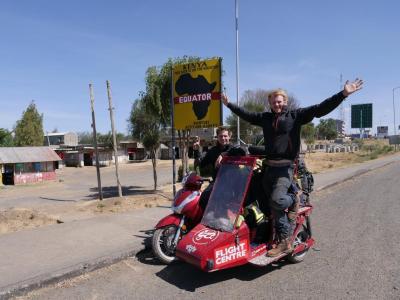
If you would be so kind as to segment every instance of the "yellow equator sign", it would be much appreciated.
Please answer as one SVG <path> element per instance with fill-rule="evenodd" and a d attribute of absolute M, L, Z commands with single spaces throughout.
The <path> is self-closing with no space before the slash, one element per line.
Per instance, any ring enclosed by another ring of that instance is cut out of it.
<path fill-rule="evenodd" d="M 173 88 L 174 112 L 174 125 L 175 129 L 186 129 L 197 128 L 216 127 L 222 124 L 221 84 L 221 58 L 201 61 L 178 65 L 174 65 L 172 74 Z"/>

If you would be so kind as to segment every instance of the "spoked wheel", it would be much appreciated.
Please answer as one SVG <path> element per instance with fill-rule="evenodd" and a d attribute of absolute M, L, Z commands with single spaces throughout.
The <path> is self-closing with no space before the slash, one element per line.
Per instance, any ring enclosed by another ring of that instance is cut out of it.
<path fill-rule="evenodd" d="M 306 226 L 302 226 L 302 227 L 297 234 L 293 242 L 293 244 L 292 246 L 294 250 L 299 244 L 304 243 L 306 242 L 309 236 L 305 227 Z M 308 251 L 308 249 L 306 249 L 296 254 L 293 254 L 287 256 L 288 260 L 293 263 L 298 263 L 303 261 Z"/>
<path fill-rule="evenodd" d="M 173 243 L 174 237 L 176 233 L 178 227 L 175 225 L 170 225 L 165 227 L 157 229 L 154 233 L 152 241 L 152 247 L 154 255 L 162 262 L 166 264 L 169 264 L 175 260 L 176 260 L 175 253 L 176 247 Z"/>

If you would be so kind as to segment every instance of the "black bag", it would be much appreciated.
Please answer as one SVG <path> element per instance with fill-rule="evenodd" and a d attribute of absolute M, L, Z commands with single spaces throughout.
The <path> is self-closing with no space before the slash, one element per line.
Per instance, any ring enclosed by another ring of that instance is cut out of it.
<path fill-rule="evenodd" d="M 302 190 L 307 193 L 311 193 L 313 190 L 314 183 L 314 179 L 312 174 L 307 168 L 305 164 L 305 162 L 303 158 L 299 158 L 298 161 L 298 176 L 300 180 Z"/>

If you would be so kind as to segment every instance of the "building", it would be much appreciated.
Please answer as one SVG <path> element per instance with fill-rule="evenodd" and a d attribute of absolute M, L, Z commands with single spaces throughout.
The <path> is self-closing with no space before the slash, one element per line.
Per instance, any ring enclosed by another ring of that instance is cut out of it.
<path fill-rule="evenodd" d="M 77 145 L 79 146 L 73 147 L 65 148 L 61 150 L 57 150 L 57 152 L 62 151 L 62 155 L 64 164 L 68 167 L 73 167 L 96 166 L 96 161 L 95 150 L 93 146 Z M 110 166 L 113 160 L 113 156 L 112 149 L 102 146 L 98 146 L 99 162 L 99 166 Z"/>
<path fill-rule="evenodd" d="M 197 136 L 199 137 L 200 141 L 201 152 L 206 151 L 215 144 L 216 138 L 216 132 L 217 128 L 194 128 L 196 129 L 191 129 L 190 134 L 188 152 L 189 159 L 193 157 L 193 138 Z M 162 146 L 160 150 L 161 155 L 160 159 L 172 159 L 172 132 L 171 128 L 167 128 L 166 132 L 162 132 L 160 139 L 162 144 L 166 145 L 168 148 L 162 148 Z M 175 158 L 179 159 L 182 155 L 179 142 L 179 137 L 177 129 L 175 132 Z"/>
<path fill-rule="evenodd" d="M 38 182 L 49 180 L 55 180 L 56 176 L 55 169 L 60 158 L 55 151 L 48 147 L 0 147 L 0 153 L 1 183 L 7 185 L 15 185 Z"/>
<path fill-rule="evenodd" d="M 78 144 L 78 137 L 77 133 L 71 132 L 61 133 L 55 132 L 57 133 L 48 133 L 44 135 L 44 145 L 49 146 L 54 149 L 60 148 L 62 146 L 77 146 Z"/>
<path fill-rule="evenodd" d="M 118 152 L 119 161 L 131 162 L 132 161 L 142 161 L 146 159 L 147 159 L 147 154 L 142 144 L 138 142 L 134 141 L 120 141 L 119 144 L 120 148 Z"/>
<path fill-rule="evenodd" d="M 334 120 L 336 125 L 336 130 L 339 136 L 342 137 L 345 135 L 345 122 L 341 120 L 337 119 Z"/>

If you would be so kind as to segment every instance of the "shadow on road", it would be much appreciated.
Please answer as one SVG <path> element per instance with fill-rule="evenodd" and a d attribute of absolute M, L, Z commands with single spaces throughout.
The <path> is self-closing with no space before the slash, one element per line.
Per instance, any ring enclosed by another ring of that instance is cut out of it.
<path fill-rule="evenodd" d="M 65 202 L 78 202 L 78 200 L 66 199 L 60 199 L 45 197 L 39 197 L 40 199 L 52 201 Z"/>
<path fill-rule="evenodd" d="M 180 261 L 176 261 L 166 266 L 162 270 L 156 273 L 156 276 L 173 285 L 185 291 L 194 292 L 199 288 L 225 281 L 233 279 L 237 279 L 243 281 L 251 281 L 261 276 L 266 275 L 272 271 L 279 269 L 288 264 L 286 261 L 280 261 L 274 264 L 269 265 L 265 267 L 257 267 L 250 264 L 234 268 L 208 273 L 202 271 L 187 263 Z M 150 247 L 139 252 L 136 256 L 139 262 L 149 265 L 163 265 L 153 254 Z"/>
<path fill-rule="evenodd" d="M 199 288 L 210 285 L 229 280 L 236 279 L 243 281 L 251 281 L 261 276 L 263 276 L 273 271 L 282 267 L 287 262 L 281 262 L 277 264 L 268 266 L 261 268 L 250 265 L 246 265 L 234 268 L 208 273 L 202 271 L 189 264 L 182 262 L 177 262 L 167 266 L 156 274 L 160 278 L 169 283 L 185 291 L 194 292 Z"/>
<path fill-rule="evenodd" d="M 122 193 L 124 196 L 141 195 L 158 194 L 165 197 L 165 198 L 169 198 L 168 197 L 162 194 L 161 191 L 150 189 L 144 189 L 143 187 L 135 186 L 122 186 Z M 107 187 L 102 187 L 103 195 L 104 198 L 118 197 L 118 190 L 117 186 L 105 186 Z M 98 199 L 98 189 L 97 187 L 93 187 L 89 189 L 91 190 L 89 191 L 94 192 L 86 196 L 89 200 Z"/>

